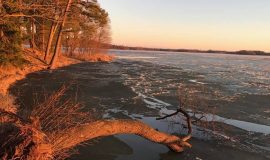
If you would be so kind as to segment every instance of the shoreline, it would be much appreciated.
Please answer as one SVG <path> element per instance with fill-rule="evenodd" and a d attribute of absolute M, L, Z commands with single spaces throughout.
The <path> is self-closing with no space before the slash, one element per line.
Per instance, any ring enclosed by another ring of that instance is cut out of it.
<path fill-rule="evenodd" d="M 24 53 L 24 57 L 29 63 L 24 66 L 21 68 L 11 66 L 7 67 L 1 67 L 0 70 L 0 109 L 6 111 L 16 114 L 20 106 L 15 103 L 15 102 L 18 97 L 15 96 L 9 92 L 10 87 L 16 83 L 16 82 L 25 78 L 29 74 L 47 69 L 48 65 L 47 65 L 41 60 L 41 56 L 36 53 L 37 52 L 27 50 L 25 55 Z M 53 70 L 54 70 L 61 67 L 68 66 L 74 64 L 82 63 L 82 61 L 70 58 L 64 56 L 60 56 L 62 61 L 57 63 L 57 64 Z"/>
<path fill-rule="evenodd" d="M 10 93 L 9 89 L 13 85 L 18 81 L 23 80 L 28 75 L 32 73 L 40 71 L 47 70 L 48 66 L 42 59 L 43 55 L 39 52 L 34 50 L 24 49 L 24 59 L 28 61 L 29 62 L 22 67 L 8 66 L 3 67 L 2 65 L 0 68 L 0 109 L 2 109 L 9 112 L 16 113 L 20 106 L 18 106 L 15 102 L 18 97 L 17 97 Z M 53 69 L 51 69 L 52 71 L 58 69 L 62 67 L 66 67 L 71 65 L 78 64 L 85 62 L 99 62 L 99 61 L 103 62 L 108 62 L 113 60 L 114 58 L 113 56 L 102 54 L 98 54 L 96 55 L 85 57 L 81 57 L 75 56 L 71 57 L 64 55 L 59 56 L 58 59 L 59 59 L 57 63 Z"/>
<path fill-rule="evenodd" d="M 22 67 L 23 68 L 13 67 L 1 67 L 0 65 L 0 95 L 7 95 L 9 87 L 16 82 L 16 81 L 21 80 L 27 76 L 25 75 L 35 72 L 45 70 L 47 70 L 48 66 L 48 65 L 43 62 L 41 53 L 38 52 L 34 50 L 25 49 L 24 52 L 25 52 L 24 57 L 29 63 Z M 116 58 L 112 55 L 109 55 L 105 53 L 96 53 L 98 54 L 90 55 L 86 55 L 74 54 L 71 56 L 66 55 L 62 55 L 58 57 L 58 61 L 54 68 L 50 69 L 52 70 L 71 65 L 86 62 L 110 62 L 114 60 Z"/>
<path fill-rule="evenodd" d="M 109 117 L 120 119 L 130 118 L 125 114 L 127 110 L 132 117 L 132 113 L 138 120 L 144 120 L 140 118 L 149 117 L 151 118 L 146 118 L 144 122 L 155 122 L 148 124 L 162 131 L 155 119 L 158 115 L 154 109 L 145 107 L 144 99 L 138 98 L 133 101 L 137 94 L 135 94 L 130 87 L 123 85 L 123 81 L 119 79 L 121 68 L 129 64 L 107 63 L 103 64 L 87 63 L 81 63 L 69 66 L 57 69 L 61 71 L 55 71 L 51 73 L 46 72 L 42 72 L 26 78 L 16 86 L 23 92 L 19 92 L 23 97 L 21 98 L 18 96 L 18 99 L 22 99 L 26 98 L 22 103 L 29 107 L 28 100 L 32 100 L 30 94 L 33 90 L 40 91 L 40 85 L 46 85 L 46 90 L 51 91 L 55 88 L 59 88 L 64 79 L 66 81 L 73 79 L 73 75 L 77 77 L 76 79 L 81 89 L 78 93 L 78 95 L 87 95 L 85 96 L 80 96 L 80 101 L 85 102 L 85 106 L 94 107 L 96 107 L 95 103 L 100 101 L 96 98 L 98 97 L 106 99 L 106 101 L 102 100 L 102 104 L 105 108 L 105 114 Z M 222 160 L 222 152 L 218 151 L 221 150 L 227 154 L 235 154 L 239 158 L 245 159 L 247 157 L 251 157 L 251 159 L 264 159 L 261 153 L 233 148 L 228 145 L 216 146 L 216 143 L 209 141 L 205 142 L 195 138 L 191 141 L 194 147 L 192 150 L 185 152 L 185 154 L 177 155 L 173 155 L 167 154 L 167 149 L 160 151 L 159 146 L 153 146 L 146 141 L 135 136 L 124 137 L 126 136 L 122 136 L 115 138 L 108 138 L 90 147 L 75 148 L 79 150 L 80 154 L 72 156 L 70 159 L 86 159 L 90 157 L 94 159 L 99 159 L 105 152 L 98 152 L 100 148 L 103 149 L 109 149 L 105 146 L 113 145 L 111 146 L 122 148 L 118 150 L 125 150 L 132 149 L 134 152 L 130 155 L 124 155 L 116 151 L 112 153 L 123 159 L 131 159 L 135 157 L 138 159 L 145 159 L 136 157 L 142 153 L 141 149 L 134 146 L 134 139 L 139 146 L 144 145 L 143 150 L 149 151 L 149 154 L 145 155 L 150 157 L 157 156 L 162 152 L 166 153 L 166 156 L 170 156 L 173 158 L 185 159 L 185 157 L 189 155 L 195 157 L 214 159 L 218 157 Z M 46 83 L 54 76 L 54 84 Z M 208 150 L 212 150 L 207 155 L 204 153 Z M 91 84 L 92 83 L 94 85 L 89 85 L 85 83 L 86 81 Z M 14 93 L 18 93 L 16 89 L 13 88 Z M 109 154 L 104 154 L 110 159 Z M 154 69 L 159 69 L 155 65 Z M 131 67 L 126 69 L 131 71 Z M 236 132 L 241 132 L 241 130 L 236 130 Z M 66 74 L 69 77 L 62 76 Z M 73 89 L 78 88 L 75 85 Z M 91 97 L 95 97 L 92 99 L 88 99 Z M 200 146 L 204 146 L 202 150 Z M 220 149 L 213 150 L 218 147 Z M 147 148 L 151 148 L 150 152 Z M 167 128 L 167 123 L 164 124 Z M 121 98 L 125 99 L 123 102 Z M 110 97 L 113 99 L 108 99 Z"/>
<path fill-rule="evenodd" d="M 0 75 L 0 93 L 1 95 L 5 95 L 9 94 L 8 90 L 10 87 L 12 85 L 17 81 L 24 79 L 26 76 L 28 74 L 39 71 L 46 70 L 48 66 L 41 62 L 38 57 L 34 57 L 34 56 L 38 56 L 31 53 L 30 52 L 31 55 L 28 55 L 25 57 L 30 63 L 26 65 L 22 68 L 17 68 L 13 67 L 9 68 L 1 68 Z M 62 61 L 59 61 L 56 66 L 53 70 L 54 70 L 60 67 L 68 66 L 74 64 L 82 63 L 83 61 L 63 56 L 61 57 Z"/>

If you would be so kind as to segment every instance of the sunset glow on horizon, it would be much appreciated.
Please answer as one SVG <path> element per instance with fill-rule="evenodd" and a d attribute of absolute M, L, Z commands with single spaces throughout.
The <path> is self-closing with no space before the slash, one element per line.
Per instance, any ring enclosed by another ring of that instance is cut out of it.
<path fill-rule="evenodd" d="M 170 48 L 175 49 L 181 48 L 190 49 L 196 49 L 209 50 L 207 49 L 232 51 L 239 50 L 255 50 L 270 51 L 270 0 L 264 0 L 257 1 L 251 0 L 171 0 L 167 1 L 161 0 L 99 0 L 101 6 L 107 10 L 110 16 L 111 21 L 113 44 L 141 47 Z"/>

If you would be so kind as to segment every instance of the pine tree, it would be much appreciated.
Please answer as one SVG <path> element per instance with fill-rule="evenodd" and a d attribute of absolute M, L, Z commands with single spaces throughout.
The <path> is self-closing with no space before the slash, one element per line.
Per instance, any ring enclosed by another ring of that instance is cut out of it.
<path fill-rule="evenodd" d="M 0 22 L 0 65 L 6 65 L 10 64 L 12 65 L 19 66 L 24 65 L 22 64 L 26 62 L 22 57 L 22 52 L 21 54 L 22 47 L 23 35 L 21 27 L 23 23 L 22 18 L 23 17 L 8 17 L 1 20 L 5 22 Z M 1 15 L 4 14 L 10 14 L 19 13 L 20 11 L 19 2 L 16 1 L 12 2 L 3 1 L 0 6 L 1 8 Z"/>

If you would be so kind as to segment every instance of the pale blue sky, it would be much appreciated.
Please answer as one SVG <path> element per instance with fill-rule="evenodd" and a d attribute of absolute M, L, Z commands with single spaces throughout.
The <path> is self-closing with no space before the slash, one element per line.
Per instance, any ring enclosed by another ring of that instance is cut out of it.
<path fill-rule="evenodd" d="M 209 49 L 230 50 L 238 50 L 242 49 L 253 50 L 261 50 L 270 51 L 270 0 L 99 0 L 101 6 L 109 12 L 111 20 L 113 43 L 121 45 L 151 47 L 174 48 Z"/>

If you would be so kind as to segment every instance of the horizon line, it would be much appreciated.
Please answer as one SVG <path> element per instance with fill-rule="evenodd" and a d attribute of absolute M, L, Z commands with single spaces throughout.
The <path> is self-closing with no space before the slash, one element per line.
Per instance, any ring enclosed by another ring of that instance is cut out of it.
<path fill-rule="evenodd" d="M 123 45 L 115 44 L 109 44 L 112 46 L 124 47 L 128 48 L 132 48 L 136 49 L 136 48 L 140 49 L 159 50 L 168 50 L 175 51 L 180 50 L 193 51 L 208 52 L 206 51 L 217 52 L 223 52 L 227 53 L 231 52 L 231 53 L 243 51 L 252 52 L 262 52 L 268 54 L 270 54 L 270 51 L 260 50 L 255 49 L 257 50 L 240 49 L 238 50 L 230 50 L 214 49 L 198 49 L 192 48 L 194 49 L 190 48 L 168 48 L 150 47 L 134 46 Z"/>

